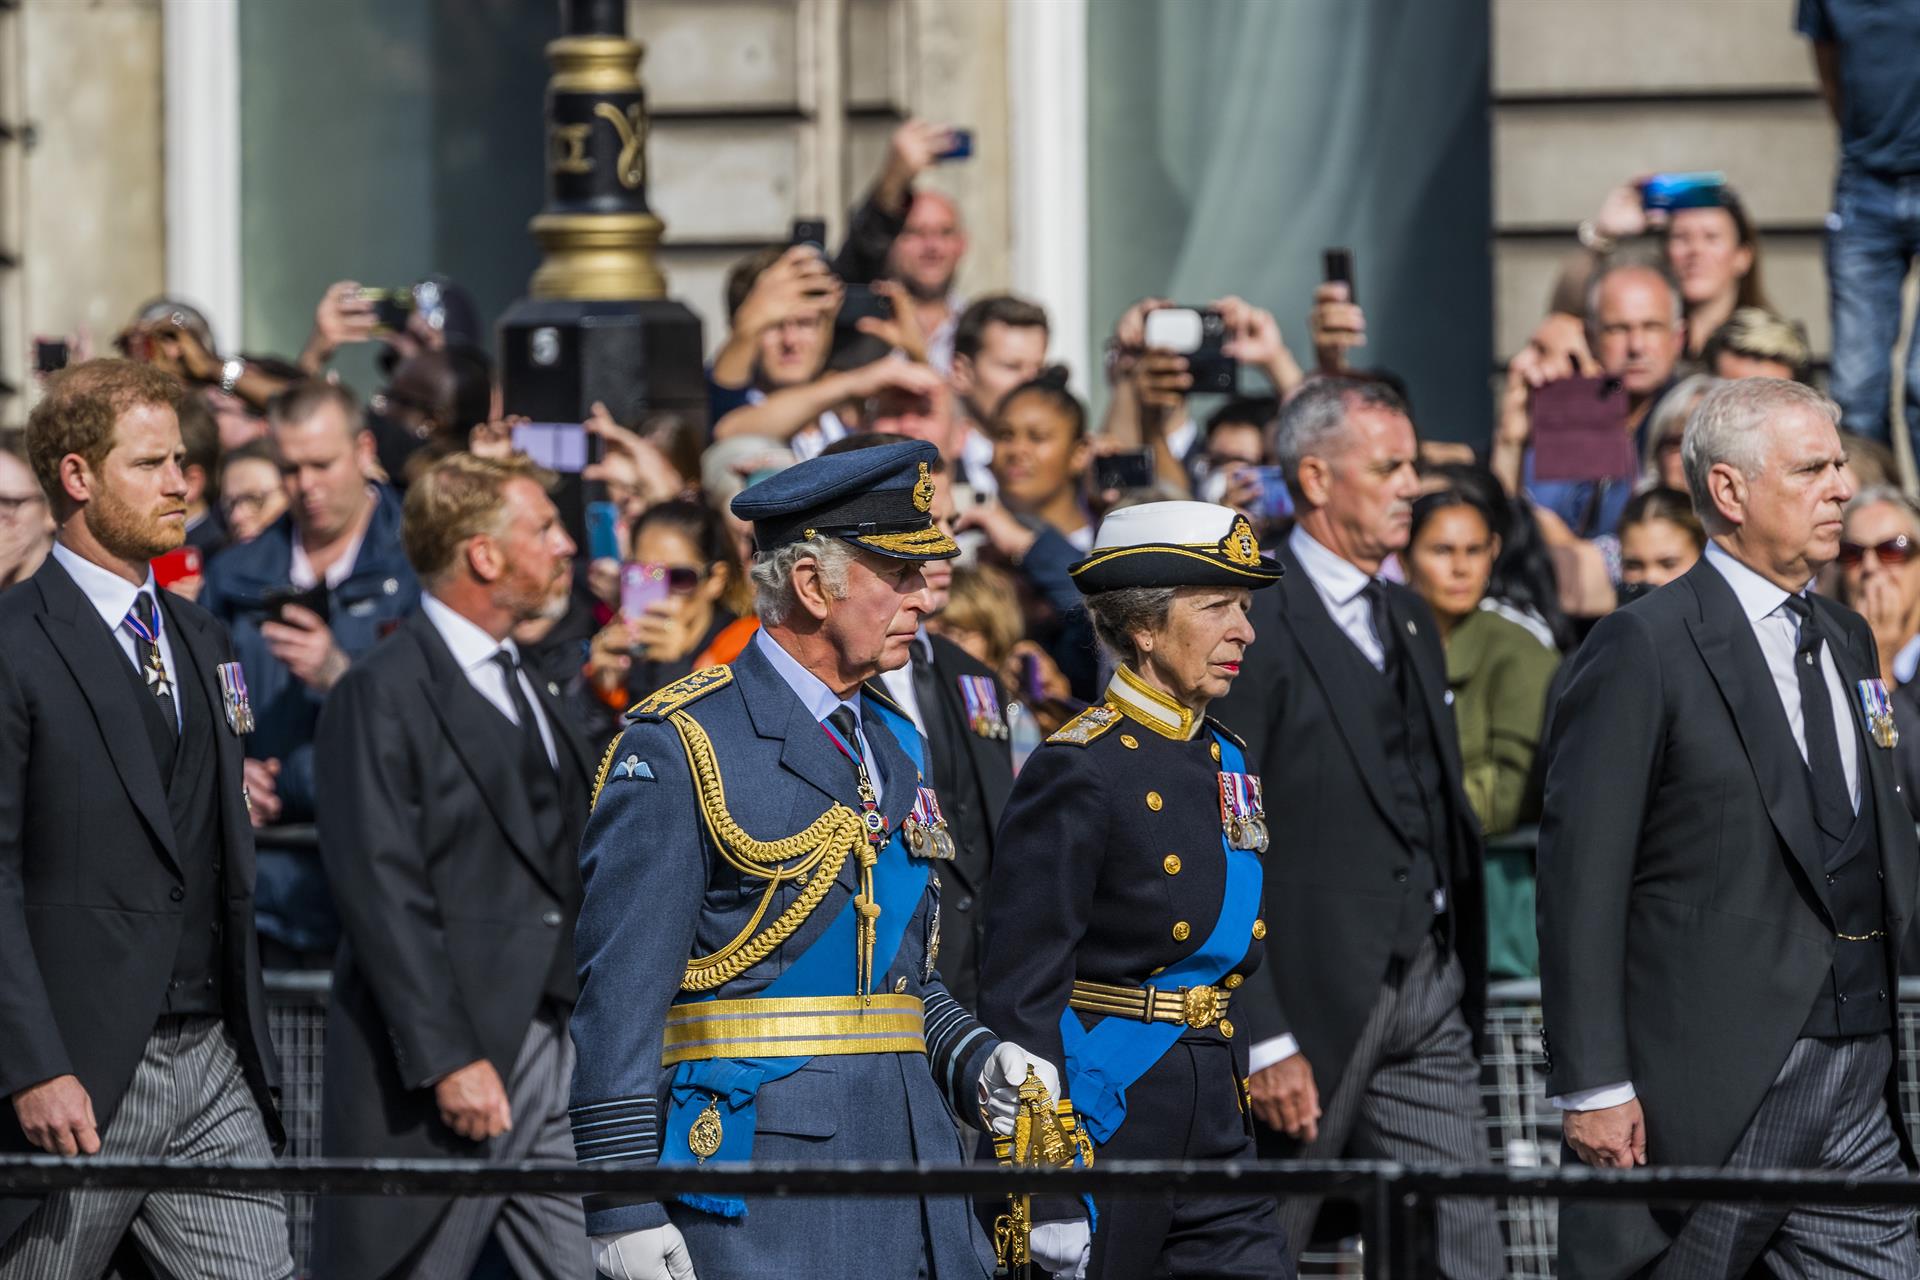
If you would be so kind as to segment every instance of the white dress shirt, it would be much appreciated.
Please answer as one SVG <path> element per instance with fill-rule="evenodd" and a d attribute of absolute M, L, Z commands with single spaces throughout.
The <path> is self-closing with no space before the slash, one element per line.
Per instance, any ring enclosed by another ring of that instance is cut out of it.
<path fill-rule="evenodd" d="M 1370 605 L 1362 593 L 1372 578 L 1365 571 L 1331 551 L 1297 524 L 1289 535 L 1288 546 L 1335 623 L 1376 670 L 1384 670 L 1384 648 L 1375 631 Z M 1295 1037 L 1289 1033 L 1255 1042 L 1249 1049 L 1249 1074 L 1258 1072 L 1300 1052 Z"/>
<path fill-rule="evenodd" d="M 862 704 L 857 691 L 851 699 L 842 699 L 768 635 L 764 628 L 755 633 L 753 642 L 770 662 L 776 671 L 801 700 L 815 720 L 823 724 L 836 709 L 845 705 L 854 715 L 860 753 L 869 764 L 867 772 L 878 802 L 883 793 L 881 772 L 873 758 L 865 733 Z"/>
<path fill-rule="evenodd" d="M 512 723 L 518 725 L 519 721 L 503 670 L 494 656 L 504 650 L 512 654 L 518 664 L 518 652 L 513 639 L 497 641 L 483 629 L 430 594 L 423 594 L 421 601 L 423 612 L 440 636 L 474 688 Z M 552 728 L 524 669 L 519 668 L 519 680 L 528 705 L 532 709 L 549 762 L 557 769 L 557 754 Z"/>
<path fill-rule="evenodd" d="M 1799 618 L 1784 605 L 1790 593 L 1736 559 L 1716 543 L 1709 543 L 1704 557 L 1723 576 L 1734 593 L 1760 647 L 1803 762 L 1807 759 L 1805 721 L 1795 664 L 1799 641 Z M 1839 745 L 1846 786 L 1856 812 L 1860 802 L 1860 772 L 1859 745 L 1848 692 L 1832 656 L 1830 643 L 1821 645 L 1821 661 Z M 1621 1105 L 1637 1097 L 1631 1082 L 1619 1082 L 1550 1099 L 1562 1110 L 1591 1110 Z"/>
<path fill-rule="evenodd" d="M 170 640 L 170 631 L 154 576 L 150 568 L 145 584 L 137 587 L 123 578 L 75 553 L 57 540 L 53 543 L 52 554 L 97 612 L 136 672 L 140 672 L 133 631 L 124 624 L 132 610 L 136 596 L 144 592 L 153 598 L 159 623 L 158 649 L 173 686 L 171 699 L 177 727 L 183 727 L 180 686 L 180 672 Z"/>
<path fill-rule="evenodd" d="M 330 589 L 337 587 L 352 575 L 372 518 L 370 512 L 365 521 L 344 550 L 326 570 L 325 585 Z M 288 574 L 289 584 L 304 591 L 319 585 L 321 577 L 315 572 L 296 528 L 291 541 L 291 556 Z M 379 502 L 378 494 L 370 492 L 369 502 Z"/>
<path fill-rule="evenodd" d="M 879 681 L 890 697 L 906 712 L 924 739 L 928 737 L 927 722 L 919 703 L 911 662 L 901 667 L 881 673 Z M 912 643 L 923 658 L 930 663 L 932 656 L 930 642 L 926 629 L 922 625 Z"/>

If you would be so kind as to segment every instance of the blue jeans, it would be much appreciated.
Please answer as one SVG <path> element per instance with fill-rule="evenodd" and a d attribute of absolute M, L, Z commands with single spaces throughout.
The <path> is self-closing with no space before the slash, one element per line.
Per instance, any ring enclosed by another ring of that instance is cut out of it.
<path fill-rule="evenodd" d="M 1888 179 L 1844 164 L 1836 181 L 1834 205 L 1827 224 L 1826 263 L 1829 281 L 1832 328 L 1831 393 L 1842 409 L 1842 427 L 1847 430 L 1891 445 L 1892 352 L 1901 324 L 1901 289 L 1920 247 L 1920 174 Z M 1909 439 L 1920 459 L 1920 341 L 1909 344 L 1905 375 L 1905 415 Z"/>

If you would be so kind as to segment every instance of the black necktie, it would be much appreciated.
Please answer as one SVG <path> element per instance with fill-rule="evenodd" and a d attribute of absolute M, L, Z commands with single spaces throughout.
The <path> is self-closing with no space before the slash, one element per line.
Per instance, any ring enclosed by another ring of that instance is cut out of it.
<path fill-rule="evenodd" d="M 134 638 L 135 659 L 148 689 L 156 698 L 163 718 L 169 731 L 177 738 L 180 728 L 172 686 L 172 676 L 166 669 L 158 644 L 162 624 L 153 595 L 143 590 L 136 597 L 125 623 Z"/>
<path fill-rule="evenodd" d="M 1823 639 L 1822 629 L 1809 601 L 1803 595 L 1790 595 L 1784 606 L 1799 619 L 1799 639 L 1793 663 L 1800 693 L 1804 731 L 1816 821 L 1830 841 L 1843 841 L 1851 829 L 1855 815 L 1845 776 L 1830 694 L 1820 656 Z"/>
<path fill-rule="evenodd" d="M 1382 652 L 1382 672 L 1390 682 L 1397 684 L 1400 652 L 1389 609 L 1385 584 L 1379 578 L 1370 578 L 1362 593 L 1368 604 L 1372 624 Z"/>
<path fill-rule="evenodd" d="M 515 654 L 503 648 L 492 656 L 502 670 L 518 723 L 523 773 L 526 779 L 530 804 L 539 838 L 550 845 L 560 832 L 558 782 L 553 762 L 549 758 L 534 710 L 522 686 L 519 663 Z"/>
<path fill-rule="evenodd" d="M 857 722 L 855 714 L 851 707 L 843 703 L 835 708 L 828 717 L 828 721 L 839 734 L 852 754 L 854 763 L 858 771 L 864 772 L 864 764 L 857 729 Z"/>
<path fill-rule="evenodd" d="M 924 736 L 931 747 L 936 724 L 944 723 L 940 709 L 942 694 L 939 678 L 932 665 L 923 642 L 917 637 L 910 647 L 911 658 L 910 667 L 913 686 Z M 929 760 L 929 773 L 934 762 Z"/>

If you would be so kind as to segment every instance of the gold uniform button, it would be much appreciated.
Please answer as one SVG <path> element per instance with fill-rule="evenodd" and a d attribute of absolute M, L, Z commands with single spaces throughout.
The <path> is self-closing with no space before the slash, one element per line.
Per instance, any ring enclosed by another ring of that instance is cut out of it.
<path fill-rule="evenodd" d="M 1137 749 L 1139 744 L 1137 739 L 1129 734 L 1121 734 L 1120 739 L 1121 744 L 1128 749 Z"/>
<path fill-rule="evenodd" d="M 1184 942 L 1190 937 L 1191 928 L 1187 921 L 1178 921 L 1172 928 L 1171 935 L 1176 942 Z"/>
<path fill-rule="evenodd" d="M 908 979 L 904 974 L 897 979 L 894 989 L 896 994 L 903 993 L 907 990 L 908 983 Z"/>
<path fill-rule="evenodd" d="M 1244 983 L 1244 976 L 1240 974 L 1236 973 L 1227 976 L 1222 983 L 1227 990 L 1236 990 Z"/>
<path fill-rule="evenodd" d="M 1217 741 L 1210 744 L 1210 754 L 1213 760 L 1217 762 L 1221 760 L 1221 750 Z"/>
<path fill-rule="evenodd" d="M 1152 811 L 1159 812 L 1163 806 L 1163 800 L 1157 791 L 1150 791 L 1146 793 L 1145 800 L 1147 807 Z"/>
<path fill-rule="evenodd" d="M 1222 1036 L 1227 1039 L 1231 1039 L 1234 1034 L 1234 1027 L 1230 1020 L 1225 1019 L 1221 1019 L 1218 1025 Z"/>
<path fill-rule="evenodd" d="M 1178 875 L 1182 868 L 1181 860 L 1177 855 L 1169 854 L 1163 860 L 1163 867 L 1167 875 Z"/>
<path fill-rule="evenodd" d="M 1267 930 L 1264 920 L 1256 919 L 1252 927 L 1252 937 L 1257 940 L 1261 940 L 1266 936 Z"/>

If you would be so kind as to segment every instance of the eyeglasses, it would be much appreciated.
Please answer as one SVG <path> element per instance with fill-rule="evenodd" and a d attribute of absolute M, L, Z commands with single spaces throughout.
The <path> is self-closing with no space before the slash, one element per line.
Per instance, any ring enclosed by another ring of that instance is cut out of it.
<path fill-rule="evenodd" d="M 222 496 L 221 505 L 229 514 L 244 511 L 260 511 L 276 496 L 278 490 L 253 492 L 230 492 Z"/>
<path fill-rule="evenodd" d="M 1880 563 L 1889 567 L 1897 567 L 1905 564 L 1915 553 L 1914 540 L 1902 534 L 1871 546 L 1844 541 L 1840 545 L 1838 559 L 1843 568 L 1852 568 L 1859 565 L 1867 552 L 1871 551 Z"/>

